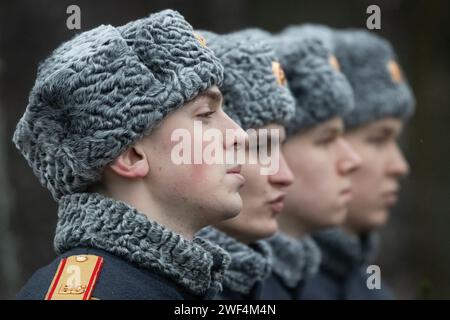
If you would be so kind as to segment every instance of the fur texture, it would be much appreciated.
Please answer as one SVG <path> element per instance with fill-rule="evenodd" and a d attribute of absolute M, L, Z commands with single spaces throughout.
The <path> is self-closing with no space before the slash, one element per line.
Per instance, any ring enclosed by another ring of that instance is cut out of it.
<path fill-rule="evenodd" d="M 379 241 L 378 236 L 374 233 L 369 234 L 364 237 L 358 238 L 345 233 L 341 228 L 334 228 L 333 229 L 321 231 L 314 234 L 313 237 L 322 252 L 322 268 L 327 271 L 340 277 L 343 277 L 356 268 L 367 264 L 376 257 L 377 250 Z"/>
<path fill-rule="evenodd" d="M 103 25 L 78 35 L 55 50 L 39 67 L 35 84 L 30 94 L 28 106 L 17 126 L 13 140 L 42 184 L 49 189 L 54 198 L 58 199 L 65 195 L 83 191 L 91 184 L 100 178 L 103 167 L 111 162 L 133 142 L 147 134 L 161 122 L 165 116 L 213 85 L 220 85 L 223 78 L 223 68 L 211 50 L 201 44 L 194 34 L 193 28 L 176 11 L 166 10 L 117 28 L 109 25 Z"/>
<path fill-rule="evenodd" d="M 270 275 L 272 258 L 270 248 L 266 241 L 262 240 L 255 243 L 250 246 L 242 243 L 220 231 L 212 227 L 205 227 L 197 235 L 210 241 L 224 249 L 231 257 L 231 263 L 224 276 L 223 287 L 231 291 L 240 293 L 245 295 L 249 293 L 256 283 L 262 282 Z"/>
<path fill-rule="evenodd" d="M 309 33 L 303 34 L 301 29 L 296 31 L 291 29 L 274 36 L 273 41 L 276 51 L 285 70 L 289 86 L 296 101 L 296 112 L 288 127 L 288 133 L 293 134 L 317 125 L 337 116 L 342 116 L 354 108 L 354 100 L 352 88 L 344 75 L 333 67 L 330 61 L 332 54 L 319 38 L 310 36 Z"/>
<path fill-rule="evenodd" d="M 268 242 L 270 244 L 273 255 L 273 271 L 283 282 L 288 288 L 294 288 L 298 286 L 301 281 L 310 278 L 317 273 L 321 262 L 321 256 L 319 248 L 311 237 L 307 236 L 302 239 L 293 238 L 281 233 L 279 233 L 269 239 Z"/>
<path fill-rule="evenodd" d="M 241 125 L 243 129 L 256 128 L 274 123 L 286 125 L 293 116 L 295 111 L 295 102 L 287 85 L 279 83 L 273 69 L 273 62 L 278 62 L 276 55 L 269 42 L 265 41 L 258 30 L 252 29 L 223 35 L 219 35 L 209 32 L 202 32 L 208 40 L 208 44 L 220 60 L 224 68 L 224 81 L 220 88 L 224 96 L 224 109 L 231 118 Z"/>
<path fill-rule="evenodd" d="M 415 98 L 404 74 L 400 70 L 401 76 L 401 81 L 394 81 L 388 65 L 393 62 L 398 66 L 398 60 L 390 43 L 379 36 L 364 30 L 348 30 L 335 32 L 335 52 L 341 65 L 342 71 L 348 79 L 354 91 L 355 99 L 355 109 L 345 115 L 344 119 L 347 127 L 354 128 L 376 120 L 388 117 L 393 117 L 406 120 L 414 113 L 415 103 Z"/>
<path fill-rule="evenodd" d="M 230 262 L 230 256 L 221 248 L 202 238 L 196 238 L 191 242 L 148 218 L 126 203 L 105 197 L 97 193 L 79 193 L 65 196 L 61 199 L 58 212 L 58 220 L 54 242 L 55 251 L 60 254 L 77 247 L 88 247 L 102 249 L 141 268 L 148 269 L 173 281 L 195 295 L 216 294 L 222 290 L 222 282 L 224 273 Z"/>

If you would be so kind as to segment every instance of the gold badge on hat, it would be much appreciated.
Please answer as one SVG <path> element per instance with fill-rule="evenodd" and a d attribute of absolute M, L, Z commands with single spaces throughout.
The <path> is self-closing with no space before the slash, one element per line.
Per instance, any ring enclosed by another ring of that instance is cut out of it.
<path fill-rule="evenodd" d="M 201 35 L 195 32 L 193 32 L 194 37 L 195 37 L 200 44 L 204 47 L 206 47 L 206 39 Z"/>
<path fill-rule="evenodd" d="M 332 68 L 337 71 L 340 72 L 340 65 L 336 57 L 334 56 L 336 55 L 330 55 L 328 61 Z"/>
<path fill-rule="evenodd" d="M 395 83 L 399 83 L 403 81 L 403 77 L 401 69 L 397 62 L 393 60 L 390 60 L 387 65 L 388 70 L 391 76 L 392 81 Z"/>
<path fill-rule="evenodd" d="M 275 61 L 272 61 L 272 70 L 276 78 L 278 84 L 282 86 L 284 86 L 286 83 L 286 79 L 285 74 L 282 68 L 280 63 Z"/>

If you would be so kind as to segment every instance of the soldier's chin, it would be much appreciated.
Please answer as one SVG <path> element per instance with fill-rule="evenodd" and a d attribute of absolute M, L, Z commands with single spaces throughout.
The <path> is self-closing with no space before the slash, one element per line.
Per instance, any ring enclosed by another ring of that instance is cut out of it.
<path fill-rule="evenodd" d="M 228 195 L 227 200 L 224 204 L 224 215 L 223 220 L 231 219 L 237 216 L 238 216 L 242 209 L 243 203 L 242 199 L 238 191 L 234 192 L 230 192 L 229 197 Z"/>
<path fill-rule="evenodd" d="M 384 209 L 380 209 L 372 212 L 367 219 L 364 228 L 367 232 L 377 229 L 381 228 L 381 227 L 385 226 L 389 219 L 389 210 L 385 208 Z"/>
<path fill-rule="evenodd" d="M 328 228 L 340 226 L 340 225 L 344 224 L 346 218 L 348 213 L 348 208 L 344 206 L 340 208 L 335 210 L 334 210 L 332 215 L 330 215 L 330 219 L 328 221 Z"/>

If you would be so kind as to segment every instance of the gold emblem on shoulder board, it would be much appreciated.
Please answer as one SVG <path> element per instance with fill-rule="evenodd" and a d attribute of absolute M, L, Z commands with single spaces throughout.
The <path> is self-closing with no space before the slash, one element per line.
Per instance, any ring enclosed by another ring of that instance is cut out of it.
<path fill-rule="evenodd" d="M 45 297 L 45 300 L 89 300 L 95 286 L 98 276 L 103 265 L 103 257 L 92 255 L 77 255 L 64 258 L 61 260 L 51 284 Z"/>

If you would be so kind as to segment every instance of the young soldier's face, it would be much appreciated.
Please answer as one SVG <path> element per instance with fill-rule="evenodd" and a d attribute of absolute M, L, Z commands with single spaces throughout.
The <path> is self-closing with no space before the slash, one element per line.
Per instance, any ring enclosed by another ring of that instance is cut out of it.
<path fill-rule="evenodd" d="M 353 197 L 349 204 L 349 211 L 346 224 L 352 231 L 359 232 L 367 232 L 386 223 L 388 216 L 389 208 L 396 203 L 399 190 L 399 179 L 409 173 L 409 167 L 397 143 L 397 139 L 401 132 L 403 126 L 401 121 L 393 118 L 386 118 L 366 125 L 346 133 L 347 139 L 362 158 L 362 164 L 360 168 L 352 177 Z"/>
<path fill-rule="evenodd" d="M 281 212 L 283 208 L 285 195 L 286 193 L 284 189 L 292 183 L 293 177 L 292 173 L 287 165 L 280 148 L 285 139 L 285 132 L 284 127 L 274 124 L 258 128 L 258 144 L 250 145 L 247 151 L 247 161 L 242 167 L 241 173 L 245 177 L 246 181 L 240 192 L 243 202 L 243 207 L 241 213 L 236 217 L 218 224 L 217 227 L 242 242 L 249 243 L 271 236 L 278 230 L 278 224 L 276 218 Z M 249 157 L 257 158 L 258 151 L 267 147 L 268 153 L 273 153 L 278 152 L 278 157 L 272 154 L 268 154 L 279 162 L 278 169 L 275 173 L 268 175 L 261 174 L 262 165 L 260 161 L 250 165 Z M 275 133 L 274 129 L 279 133 L 276 139 L 272 139 L 271 132 Z M 260 132 L 266 128 L 269 135 L 263 136 Z"/>
<path fill-rule="evenodd" d="M 294 183 L 288 190 L 286 201 L 286 209 L 280 218 L 285 214 L 298 223 L 298 227 L 304 232 L 310 232 L 317 229 L 339 225 L 343 223 L 347 212 L 347 206 L 352 196 L 350 174 L 356 170 L 360 163 L 360 158 L 347 141 L 343 137 L 343 124 L 341 118 L 334 118 L 315 127 L 288 138 L 283 147 L 283 152 L 290 168 L 294 174 Z"/>
<path fill-rule="evenodd" d="M 200 163 L 195 163 L 193 158 L 195 145 L 202 144 L 203 149 L 208 142 L 195 140 L 194 123 L 201 123 L 203 131 L 210 129 L 219 130 L 225 138 L 226 129 L 234 130 L 237 138 L 225 139 L 219 144 L 224 155 L 229 152 L 235 152 L 239 148 L 245 148 L 247 135 L 222 109 L 222 96 L 217 87 L 212 87 L 165 118 L 159 127 L 152 132 L 145 140 L 146 153 L 148 157 L 150 170 L 145 182 L 149 191 L 148 194 L 156 203 L 160 204 L 162 215 L 166 209 L 178 214 L 180 222 L 193 223 L 196 229 L 236 216 L 241 210 L 242 202 L 239 192 L 245 181 L 241 175 L 235 172 L 240 168 L 236 163 L 230 164 L 221 163 L 207 164 L 202 158 Z M 191 134 L 191 159 L 190 163 L 175 164 L 173 150 L 178 141 L 172 138 L 174 131 L 181 129 Z"/>

